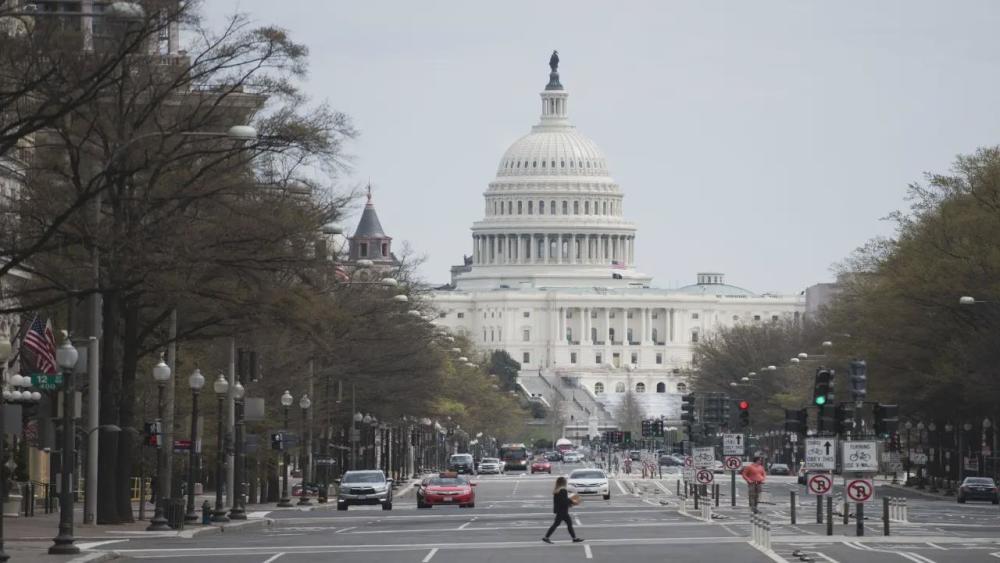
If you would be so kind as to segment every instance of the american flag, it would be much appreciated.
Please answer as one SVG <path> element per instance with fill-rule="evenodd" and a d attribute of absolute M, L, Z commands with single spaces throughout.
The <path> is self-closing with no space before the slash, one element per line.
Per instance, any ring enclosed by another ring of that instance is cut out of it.
<path fill-rule="evenodd" d="M 32 352 L 36 359 L 36 367 L 46 374 L 58 373 L 55 358 L 55 341 L 50 320 L 43 322 L 41 318 L 36 315 L 29 328 L 23 340 L 23 345 Z"/>
<path fill-rule="evenodd" d="M 626 269 L 626 265 L 622 262 L 617 260 L 613 260 L 612 262 L 611 260 L 611 268 L 614 269 Z"/>

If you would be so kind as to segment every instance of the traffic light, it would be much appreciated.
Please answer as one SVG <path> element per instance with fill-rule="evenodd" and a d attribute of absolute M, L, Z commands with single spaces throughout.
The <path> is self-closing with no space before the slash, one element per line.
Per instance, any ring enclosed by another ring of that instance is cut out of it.
<path fill-rule="evenodd" d="M 681 415 L 681 420 L 686 423 L 691 424 L 695 423 L 695 403 L 696 401 L 694 393 L 682 396 Z"/>
<path fill-rule="evenodd" d="M 849 365 L 849 371 L 851 386 L 852 398 L 856 401 L 864 401 L 867 394 L 867 368 L 865 360 L 852 360 Z"/>
<path fill-rule="evenodd" d="M 874 408 L 875 432 L 880 435 L 885 435 L 895 433 L 898 428 L 898 406 L 876 403 Z"/>
<path fill-rule="evenodd" d="M 744 400 L 738 402 L 739 414 L 740 423 L 741 427 L 748 427 L 750 423 L 749 402 Z"/>
<path fill-rule="evenodd" d="M 833 425 L 833 431 L 837 434 L 849 434 L 853 429 L 854 407 L 852 403 L 841 403 L 835 407 Z"/>
<path fill-rule="evenodd" d="M 622 443 L 628 444 L 632 444 L 632 440 L 631 431 L 625 431 L 623 434 L 624 434 Z M 622 434 L 621 432 L 619 433 Z"/>
<path fill-rule="evenodd" d="M 722 412 L 721 422 L 724 427 L 728 428 L 730 420 L 731 413 L 730 406 L 730 401 L 727 395 L 724 399 L 721 404 Z"/>
<path fill-rule="evenodd" d="M 278 432 L 271 435 L 271 449 L 279 451 L 284 450 L 283 445 L 284 441 L 282 432 Z"/>
<path fill-rule="evenodd" d="M 658 437 L 660 438 L 664 437 L 664 423 L 662 419 L 655 421 L 653 430 L 654 432 L 654 437 Z"/>
<path fill-rule="evenodd" d="M 814 404 L 821 407 L 829 403 L 832 403 L 834 399 L 834 371 L 824 368 L 819 368 L 816 372 L 815 376 L 814 391 Z"/>
<path fill-rule="evenodd" d="M 160 436 L 161 434 L 159 422 L 152 422 L 150 423 L 144 423 L 145 445 L 152 447 L 160 447 Z"/>
<path fill-rule="evenodd" d="M 651 424 L 652 421 L 644 419 L 641 423 L 641 433 L 642 437 L 648 437 L 652 435 L 652 431 Z"/>

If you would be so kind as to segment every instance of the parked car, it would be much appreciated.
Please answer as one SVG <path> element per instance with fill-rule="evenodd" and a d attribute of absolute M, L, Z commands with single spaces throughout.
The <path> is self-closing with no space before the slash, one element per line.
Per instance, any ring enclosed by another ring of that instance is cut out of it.
<path fill-rule="evenodd" d="M 632 461 L 641 461 L 642 457 L 641 452 L 637 450 L 634 450 L 629 452 L 629 459 Z"/>
<path fill-rule="evenodd" d="M 303 495 L 303 491 L 305 491 L 306 496 L 317 496 L 319 493 L 319 485 L 312 483 L 298 483 L 293 486 L 291 493 L 293 497 L 298 497 Z"/>
<path fill-rule="evenodd" d="M 583 456 L 577 452 L 573 451 L 568 451 L 562 454 L 562 461 L 565 463 L 577 463 L 582 462 Z"/>
<path fill-rule="evenodd" d="M 475 469 L 472 455 L 467 453 L 463 454 L 454 454 L 449 459 L 448 466 L 448 470 L 456 472 L 456 473 L 475 474 Z"/>
<path fill-rule="evenodd" d="M 498 474 L 502 473 L 502 466 L 501 461 L 497 458 L 483 458 L 479 466 L 478 472 L 481 474 Z"/>
<path fill-rule="evenodd" d="M 968 500 L 988 500 L 995 504 L 1000 504 L 1000 498 L 996 482 L 992 478 L 986 477 L 966 477 L 960 485 L 957 498 L 957 503 L 964 503 Z"/>
<path fill-rule="evenodd" d="M 531 465 L 530 471 L 532 475 L 537 472 L 543 472 L 547 473 L 551 475 L 552 470 L 551 467 L 551 463 L 544 458 L 536 458 Z"/>
<path fill-rule="evenodd" d="M 476 484 L 453 472 L 446 472 L 424 480 L 418 488 L 416 494 L 417 508 L 424 509 L 437 505 L 455 505 L 465 508 L 475 508 L 475 492 L 473 488 Z"/>
<path fill-rule="evenodd" d="M 779 463 L 773 463 L 770 467 L 769 473 L 772 475 L 778 475 L 787 476 L 791 474 L 791 470 L 787 464 Z"/>
<path fill-rule="evenodd" d="M 677 466 L 682 466 L 684 461 L 678 460 L 672 456 L 668 455 L 662 455 L 658 457 L 658 462 L 660 466 L 668 467 Z"/>
<path fill-rule="evenodd" d="M 568 487 L 570 491 L 580 495 L 595 494 L 599 494 L 603 496 L 604 500 L 610 500 L 610 491 L 609 482 L 606 474 L 603 470 L 589 468 L 587 469 L 575 469 L 568 477 Z"/>
<path fill-rule="evenodd" d="M 545 453 L 545 458 L 550 462 L 557 462 L 562 461 L 562 457 L 560 453 L 555 451 Z"/>
<path fill-rule="evenodd" d="M 392 486 L 392 479 L 388 479 L 381 470 L 358 470 L 354 471 L 347 471 L 339 481 L 337 500 L 337 510 L 348 510 L 349 505 L 365 505 L 380 504 L 383 510 L 391 510 L 393 497 Z"/>

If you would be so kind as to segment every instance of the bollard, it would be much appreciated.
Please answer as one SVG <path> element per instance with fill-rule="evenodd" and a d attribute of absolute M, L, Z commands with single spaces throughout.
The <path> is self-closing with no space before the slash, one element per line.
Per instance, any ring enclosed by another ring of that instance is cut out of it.
<path fill-rule="evenodd" d="M 720 505 L 720 488 L 718 484 L 714 484 L 716 485 L 713 485 L 713 490 L 715 498 L 715 507 L 719 507 Z"/>
<path fill-rule="evenodd" d="M 855 515 L 856 521 L 856 535 L 860 537 L 864 536 L 864 503 L 856 503 L 856 511 Z"/>
<path fill-rule="evenodd" d="M 731 471 L 731 485 L 730 489 L 731 497 L 731 506 L 734 507 L 736 506 L 736 471 Z"/>
<path fill-rule="evenodd" d="M 883 523 L 883 536 L 890 536 L 890 504 L 893 500 L 888 497 L 883 497 L 883 513 L 882 517 Z"/>
<path fill-rule="evenodd" d="M 816 495 L 817 502 L 816 517 L 816 524 L 823 524 L 823 495 Z"/>
<path fill-rule="evenodd" d="M 678 497 L 681 496 L 681 490 L 680 492 L 681 486 L 681 482 L 679 479 L 676 483 L 676 493 Z"/>
<path fill-rule="evenodd" d="M 828 496 L 826 500 L 827 507 L 826 508 L 827 514 L 826 531 L 828 536 L 833 536 L 833 498 Z"/>
<path fill-rule="evenodd" d="M 765 520 L 763 523 L 763 534 L 764 538 L 763 546 L 765 550 L 771 550 L 771 537 L 770 530 L 771 532 L 770 522 Z"/>
<path fill-rule="evenodd" d="M 843 502 L 843 524 L 848 526 L 849 522 L 850 513 L 848 500 L 847 502 L 846 498 Z"/>
<path fill-rule="evenodd" d="M 904 498 L 900 500 L 901 504 L 901 522 L 908 522 L 908 507 L 907 500 Z"/>
<path fill-rule="evenodd" d="M 796 491 L 790 491 L 790 525 L 796 525 Z"/>
<path fill-rule="evenodd" d="M 758 519 L 760 518 L 755 514 L 751 514 L 751 523 L 752 541 L 751 543 L 755 545 L 759 544 Z"/>
<path fill-rule="evenodd" d="M 695 487 L 693 495 L 694 499 L 694 509 L 697 511 L 699 508 L 699 491 Z"/>

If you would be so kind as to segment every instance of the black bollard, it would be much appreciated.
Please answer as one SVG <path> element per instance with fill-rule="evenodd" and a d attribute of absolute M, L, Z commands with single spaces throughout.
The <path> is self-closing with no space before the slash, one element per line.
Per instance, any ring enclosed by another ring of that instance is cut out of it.
<path fill-rule="evenodd" d="M 890 500 L 887 496 L 882 498 L 883 504 L 883 515 L 882 515 L 884 531 L 883 532 L 883 536 L 890 536 Z"/>
<path fill-rule="evenodd" d="M 860 537 L 864 536 L 864 503 L 856 503 L 856 535 Z"/>
<path fill-rule="evenodd" d="M 713 490 L 715 498 L 715 507 L 719 507 L 720 503 L 720 487 L 717 483 L 713 485 Z"/>
<path fill-rule="evenodd" d="M 699 498 L 698 489 L 696 488 L 695 487 L 693 497 L 694 495 L 694 506 L 695 510 L 699 510 Z"/>
<path fill-rule="evenodd" d="M 817 500 L 816 519 L 816 524 L 823 524 L 823 495 L 816 495 Z"/>
<path fill-rule="evenodd" d="M 731 471 L 731 506 L 734 507 L 736 506 L 736 471 Z"/>
<path fill-rule="evenodd" d="M 828 537 L 833 535 L 833 497 L 827 497 L 827 517 L 826 530 Z"/>
<path fill-rule="evenodd" d="M 796 522 L 796 491 L 790 491 L 790 524 L 795 526 Z"/>
<path fill-rule="evenodd" d="M 845 498 L 843 505 L 843 524 L 848 526 L 849 522 L 850 513 L 849 510 L 850 506 L 847 500 Z"/>

